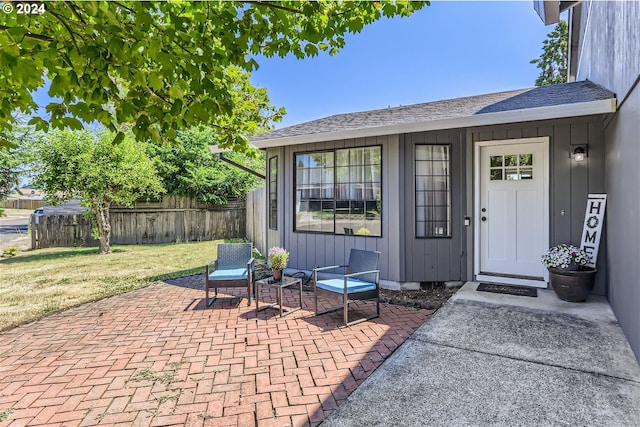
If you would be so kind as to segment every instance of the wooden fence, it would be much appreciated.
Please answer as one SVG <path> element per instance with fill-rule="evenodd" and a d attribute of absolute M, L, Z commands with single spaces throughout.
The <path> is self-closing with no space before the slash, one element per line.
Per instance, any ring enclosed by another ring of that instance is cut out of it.
<path fill-rule="evenodd" d="M 234 238 L 242 238 L 246 237 L 245 218 L 246 208 L 244 202 L 233 202 L 221 207 L 213 207 L 202 204 L 192 199 L 170 196 L 160 201 L 136 203 L 133 209 L 115 206 L 110 210 L 112 231 L 111 232 L 111 244 L 138 244 L 201 241 Z M 98 246 L 98 241 L 92 238 L 92 221 L 79 214 L 75 215 L 50 215 L 38 217 L 32 216 L 32 248 L 37 249 L 51 247 Z"/>
<path fill-rule="evenodd" d="M 246 231 L 247 239 L 253 242 L 254 246 L 261 254 L 266 255 L 267 251 L 266 244 L 266 195 L 265 188 L 262 187 L 247 194 L 246 207 Z"/>
<path fill-rule="evenodd" d="M 21 209 L 34 210 L 40 208 L 44 206 L 44 201 L 40 199 L 12 199 L 10 200 L 6 200 L 0 201 L 0 207 L 8 209 Z"/>
<path fill-rule="evenodd" d="M 38 249 L 54 247 L 98 246 L 98 241 L 92 238 L 92 222 L 81 214 L 73 215 L 60 215 L 42 216 L 38 217 L 32 214 L 30 219 L 31 229 L 32 249 Z"/>

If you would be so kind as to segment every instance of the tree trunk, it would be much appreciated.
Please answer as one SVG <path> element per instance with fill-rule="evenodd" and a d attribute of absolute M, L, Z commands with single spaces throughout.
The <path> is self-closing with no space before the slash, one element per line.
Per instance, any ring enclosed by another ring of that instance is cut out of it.
<path fill-rule="evenodd" d="M 93 208 L 97 223 L 99 234 L 99 254 L 106 254 L 111 253 L 110 246 L 110 238 L 111 230 L 109 210 L 110 206 L 110 202 L 104 201 L 106 202 L 94 204 Z"/>

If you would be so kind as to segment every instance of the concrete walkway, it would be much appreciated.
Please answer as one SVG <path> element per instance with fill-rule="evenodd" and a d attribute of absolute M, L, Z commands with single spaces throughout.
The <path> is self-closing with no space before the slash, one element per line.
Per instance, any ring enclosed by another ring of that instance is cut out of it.
<path fill-rule="evenodd" d="M 383 305 L 381 318 L 340 329 L 341 313 L 317 317 L 313 316 L 311 294 L 304 292 L 304 308 L 281 319 L 275 309 L 255 313 L 255 304 L 248 307 L 244 289 L 230 289 L 226 300 L 215 301 L 213 308 L 204 308 L 203 275 L 198 275 L 155 284 L 149 287 L 75 308 L 0 334 L 0 426 L 87 426 L 91 425 L 150 426 L 292 426 L 317 425 L 351 393 L 431 315 L 432 311 Z M 285 304 L 295 305 L 296 297 L 292 289 L 285 289 Z M 371 312 L 373 303 L 355 304 L 354 308 Z M 276 297 L 273 290 L 263 296 L 270 302 Z"/>
<path fill-rule="evenodd" d="M 537 298 L 494 294 L 475 291 L 477 283 L 468 283 L 413 335 L 323 423 L 323 427 L 362 426 L 488 426 L 640 426 L 640 368 L 605 299 L 594 297 L 581 304 L 561 302 L 551 291 L 541 290 Z"/>

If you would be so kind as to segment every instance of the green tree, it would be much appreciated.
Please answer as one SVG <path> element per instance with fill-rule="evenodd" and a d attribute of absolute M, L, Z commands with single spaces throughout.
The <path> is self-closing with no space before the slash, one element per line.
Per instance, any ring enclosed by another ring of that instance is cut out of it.
<path fill-rule="evenodd" d="M 95 218 L 98 228 L 100 244 L 99 254 L 110 253 L 110 244 L 111 228 L 109 210 L 112 203 L 116 203 L 131 206 L 134 201 L 146 195 L 156 195 L 164 191 L 152 161 L 147 155 L 147 143 L 137 142 L 129 132 L 119 144 L 113 144 L 114 135 L 107 131 L 96 133 L 86 130 L 73 131 L 67 130 L 52 130 L 35 143 L 34 158 L 38 159 L 34 166 L 36 174 L 36 182 L 53 202 L 60 202 L 76 198 L 81 199 L 81 205 L 86 206 Z"/>
<path fill-rule="evenodd" d="M 400 1 L 293 1 L 249 1 L 165 2 L 155 1 L 45 2 L 43 15 L 0 14 L 0 143 L 4 140 L 17 110 L 32 114 L 37 106 L 31 92 L 45 84 L 45 75 L 51 82 L 48 94 L 58 99 L 46 106 L 48 118 L 35 117 L 31 122 L 41 129 L 68 127 L 82 129 L 82 123 L 99 122 L 115 133 L 119 124 L 130 123 L 137 139 L 174 140 L 177 130 L 200 124 L 215 126 L 221 144 L 242 151 L 248 147 L 248 136 L 259 121 L 253 108 L 248 116 L 236 113 L 244 110 L 237 95 L 239 74 L 256 70 L 258 55 L 272 56 L 292 54 L 299 58 L 317 55 L 321 50 L 335 54 L 345 43 L 344 34 L 358 32 L 366 25 L 382 17 L 407 16 L 429 2 Z M 263 115 L 278 120 L 283 112 L 265 105 Z"/>
<path fill-rule="evenodd" d="M 6 198 L 13 188 L 17 186 L 21 177 L 24 173 L 24 163 L 28 161 L 28 148 L 33 138 L 35 133 L 33 128 L 22 124 L 16 124 L 8 135 L 12 146 L 8 149 L 0 149 L 0 200 Z M 27 122 L 22 117 L 19 122 Z"/>
<path fill-rule="evenodd" d="M 210 143 L 216 139 L 215 130 L 211 128 L 198 129 L 192 128 L 188 130 L 178 132 L 177 144 L 157 144 L 149 146 L 150 154 L 154 160 L 160 177 L 168 194 L 188 196 L 193 197 L 204 203 L 217 204 L 225 204 L 230 199 L 243 199 L 248 192 L 263 185 L 264 181 L 256 176 L 221 161 L 209 149 Z M 264 174 L 264 157 L 248 156 L 242 153 L 224 153 L 226 157 L 255 171 Z"/>
<path fill-rule="evenodd" d="M 19 177 L 19 168 L 21 164 L 16 149 L 0 149 L 0 200 L 5 199 L 12 190 L 17 186 Z"/>
<path fill-rule="evenodd" d="M 568 26 L 566 21 L 560 20 L 551 33 L 549 33 L 543 43 L 543 54 L 539 57 L 530 61 L 531 64 L 535 64 L 541 70 L 540 74 L 535 83 L 536 86 L 543 86 L 564 83 L 567 81 L 568 55 Z"/>

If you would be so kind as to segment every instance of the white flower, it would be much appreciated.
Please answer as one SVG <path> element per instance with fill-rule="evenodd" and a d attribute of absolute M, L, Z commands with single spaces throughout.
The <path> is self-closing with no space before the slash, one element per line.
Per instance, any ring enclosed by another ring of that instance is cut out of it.
<path fill-rule="evenodd" d="M 544 266 L 548 268 L 550 267 L 557 268 L 568 268 L 571 263 L 583 266 L 587 264 L 591 261 L 591 256 L 589 255 L 583 250 L 572 245 L 560 244 L 549 249 L 546 254 L 542 255 L 541 260 Z"/>

